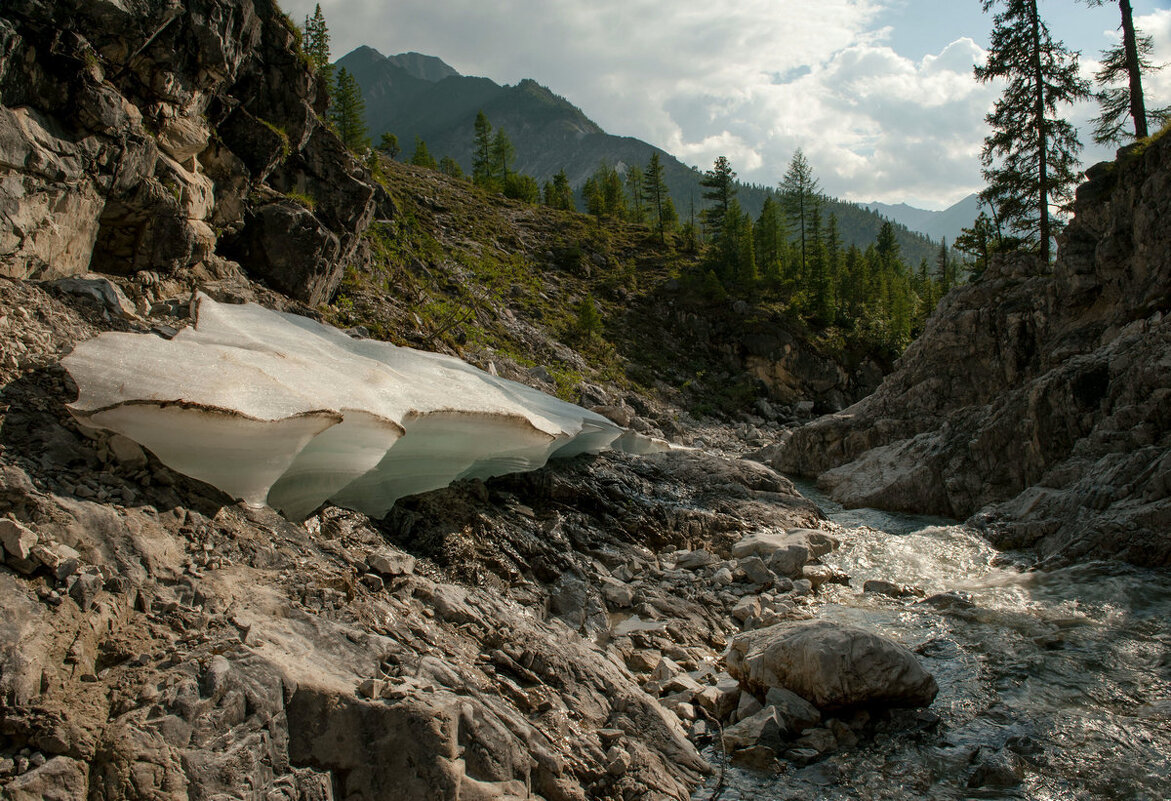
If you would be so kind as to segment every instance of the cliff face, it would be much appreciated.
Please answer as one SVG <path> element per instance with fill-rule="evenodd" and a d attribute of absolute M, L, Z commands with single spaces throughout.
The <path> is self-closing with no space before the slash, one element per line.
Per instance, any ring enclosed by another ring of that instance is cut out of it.
<path fill-rule="evenodd" d="M 241 265 L 252 276 L 311 305 L 329 299 L 346 263 L 360 258 L 360 235 L 374 214 L 374 191 L 361 168 L 317 118 L 324 96 L 297 50 L 295 30 L 271 0 L 165 2 L 94 0 L 17 0 L 5 4 L 0 27 L 0 275 L 15 278 L 54 278 L 90 270 L 126 276 L 143 270 L 207 279 L 227 275 Z"/>
<path fill-rule="evenodd" d="M 1067 559 L 1115 556 L 1143 564 L 1171 565 L 1171 320 L 1171 225 L 1171 135 L 1121 153 L 1118 162 L 1094 166 L 1076 196 L 1075 217 L 1064 234 L 1051 274 L 1023 256 L 994 263 L 983 280 L 951 293 L 878 391 L 858 404 L 801 428 L 778 446 L 772 460 L 780 470 L 815 477 L 842 503 L 967 518 L 973 514 L 1000 546 L 1037 548 L 1043 555 Z"/>

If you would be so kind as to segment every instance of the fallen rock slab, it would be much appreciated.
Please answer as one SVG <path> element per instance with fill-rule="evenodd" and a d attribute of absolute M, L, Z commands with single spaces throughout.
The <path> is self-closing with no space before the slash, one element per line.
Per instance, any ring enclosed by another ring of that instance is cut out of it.
<path fill-rule="evenodd" d="M 741 634 L 733 640 L 727 659 L 728 672 L 754 693 L 765 694 L 769 688 L 780 687 L 792 691 L 823 711 L 855 707 L 882 706 L 920 707 L 930 705 L 938 691 L 938 685 L 910 651 L 893 641 L 861 629 L 826 621 L 793 621 Z"/>

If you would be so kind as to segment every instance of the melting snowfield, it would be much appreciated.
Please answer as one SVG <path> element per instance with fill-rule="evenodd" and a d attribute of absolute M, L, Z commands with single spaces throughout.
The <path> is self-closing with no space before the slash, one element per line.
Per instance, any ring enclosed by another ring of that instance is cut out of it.
<path fill-rule="evenodd" d="M 223 305 L 199 294 L 195 324 L 168 340 L 149 334 L 106 333 L 77 346 L 62 362 L 80 388 L 80 398 L 68 408 L 82 424 L 119 433 L 146 447 L 171 468 L 211 484 L 253 505 L 268 504 L 294 519 L 302 519 L 326 501 L 381 518 L 400 497 L 443 487 L 460 478 L 480 478 L 535 469 L 554 457 L 566 457 L 613 447 L 644 452 L 657 446 L 631 434 L 604 417 L 521 384 L 494 376 L 455 358 L 369 340 L 356 340 L 339 330 L 299 316 L 275 312 L 256 305 Z"/>

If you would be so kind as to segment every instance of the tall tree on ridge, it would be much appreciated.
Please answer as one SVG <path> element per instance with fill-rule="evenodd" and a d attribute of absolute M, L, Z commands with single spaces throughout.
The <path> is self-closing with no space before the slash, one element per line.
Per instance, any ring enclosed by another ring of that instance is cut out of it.
<path fill-rule="evenodd" d="M 1094 140 L 1099 143 L 1122 142 L 1126 116 L 1133 121 L 1135 140 L 1149 136 L 1149 121 L 1162 126 L 1171 116 L 1171 106 L 1147 111 L 1142 86 L 1142 73 L 1162 69 L 1153 66 L 1149 60 L 1153 45 L 1151 37 L 1138 34 L 1134 25 L 1130 0 L 1118 0 L 1121 16 L 1122 39 L 1116 44 L 1102 52 L 1102 67 L 1095 75 L 1095 79 L 1103 87 L 1097 94 L 1102 113 L 1095 119 Z M 1103 6 L 1108 0 L 1086 0 L 1092 6 Z M 1126 79 L 1126 88 L 1115 86 L 1122 78 Z"/>
<path fill-rule="evenodd" d="M 987 136 L 981 156 L 984 177 L 989 184 L 980 197 L 994 206 L 1013 229 L 1036 239 L 1044 265 L 1050 261 L 1051 241 L 1061 224 L 1052 218 L 1051 206 L 1068 202 L 1079 175 L 1077 156 L 1081 147 L 1074 125 L 1055 116 L 1058 105 L 1068 104 L 1089 97 L 1089 84 L 1078 75 L 1078 57 L 1052 38 L 1038 11 L 1038 0 L 982 0 L 985 13 L 1001 3 L 1005 8 L 995 15 L 987 64 L 973 68 L 980 83 L 1000 79 L 1008 81 L 1003 93 L 986 119 L 993 131 Z"/>
<path fill-rule="evenodd" d="M 492 126 L 484 113 L 481 109 L 477 114 L 474 124 L 473 163 L 473 182 L 480 187 L 490 188 L 492 184 Z"/>
<path fill-rule="evenodd" d="M 795 228 L 800 246 L 800 276 L 805 276 L 808 265 L 807 228 L 814 212 L 819 210 L 818 198 L 819 186 L 810 166 L 799 147 L 794 154 L 786 173 L 779 186 L 784 208 Z"/>
<path fill-rule="evenodd" d="M 330 37 L 320 5 L 317 3 L 313 17 L 306 16 L 302 33 L 302 49 L 313 69 L 321 75 L 332 93 L 332 80 L 333 66 L 330 60 Z"/>
<path fill-rule="evenodd" d="M 699 182 L 704 189 L 702 193 L 703 199 L 713 201 L 713 205 L 703 211 L 701 217 L 712 244 L 718 248 L 720 241 L 728 230 L 726 221 L 731 203 L 736 193 L 735 180 L 736 174 L 732 169 L 728 159 L 721 155 L 715 160 L 713 169 L 706 172 Z M 737 218 L 736 225 L 740 224 Z"/>
<path fill-rule="evenodd" d="M 365 105 L 360 88 L 356 80 L 345 68 L 341 68 L 337 74 L 335 94 L 329 112 L 329 118 L 342 142 L 351 150 L 361 150 L 369 146 L 369 141 L 364 117 Z"/>
<path fill-rule="evenodd" d="M 671 202 L 665 180 L 665 173 L 658 153 L 654 151 L 643 173 L 641 184 L 642 199 L 646 200 L 652 226 L 658 235 L 661 243 L 665 245 L 665 235 L 669 221 L 673 226 L 674 207 L 670 204 L 670 214 L 667 207 Z"/>

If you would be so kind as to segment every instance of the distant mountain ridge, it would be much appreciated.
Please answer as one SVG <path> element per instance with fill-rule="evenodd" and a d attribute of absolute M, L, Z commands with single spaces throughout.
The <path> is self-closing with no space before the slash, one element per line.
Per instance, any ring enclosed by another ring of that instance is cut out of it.
<path fill-rule="evenodd" d="M 970 227 L 978 216 L 980 211 L 979 195 L 971 194 L 946 209 L 939 211 L 919 209 L 903 203 L 893 205 L 876 202 L 861 204 L 864 208 L 877 212 L 893 222 L 899 223 L 911 230 L 921 233 L 937 242 L 943 239 L 952 244 L 963 228 Z"/>
<path fill-rule="evenodd" d="M 467 173 L 472 167 L 473 122 L 481 109 L 495 128 L 503 128 L 516 148 L 516 169 L 545 182 L 563 168 L 575 190 L 604 162 L 623 170 L 629 165 L 643 166 L 658 152 L 664 168 L 666 182 L 681 219 L 688 219 L 693 204 L 697 215 L 703 207 L 700 173 L 663 150 L 636 138 L 610 135 L 567 100 L 529 78 L 504 87 L 487 78 L 464 76 L 437 57 L 411 52 L 387 57 L 370 47 L 360 46 L 335 62 L 354 76 L 365 95 L 367 127 L 376 141 L 384 131 L 396 135 L 405 154 L 411 153 L 416 136 L 424 140 L 434 157 L 452 156 Z M 879 214 L 850 202 L 827 198 L 823 211 L 837 215 L 842 241 L 864 248 L 874 242 L 885 219 Z M 932 260 L 937 246 L 892 218 L 905 261 L 915 267 L 923 257 Z M 740 183 L 737 196 L 744 210 L 756 218 L 770 189 Z"/>

